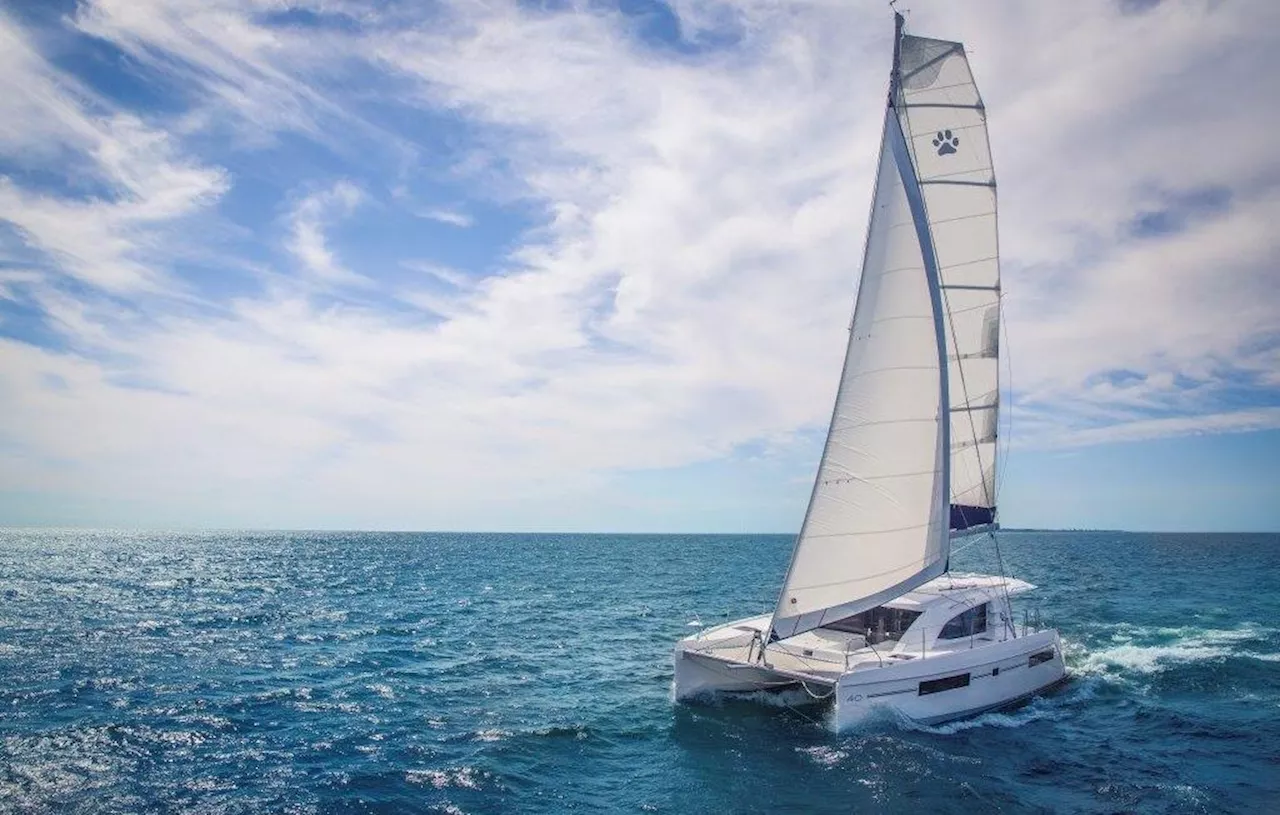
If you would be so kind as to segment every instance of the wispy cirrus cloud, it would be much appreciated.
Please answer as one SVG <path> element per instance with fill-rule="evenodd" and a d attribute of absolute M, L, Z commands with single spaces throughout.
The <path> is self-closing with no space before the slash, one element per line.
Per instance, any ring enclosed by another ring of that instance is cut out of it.
<path fill-rule="evenodd" d="M 1280 428 L 1280 408 L 1262 407 L 1245 409 L 1221 413 L 1205 413 L 1142 419 L 1132 419 L 1057 432 L 1045 438 L 1043 446 L 1060 449 L 1120 442 L 1139 441 L 1177 436 L 1250 432 Z"/>
<path fill-rule="evenodd" d="M 326 5 L 301 3 L 288 6 L 254 0 L 230 0 L 159 2 L 120 0 L 95 0 L 80 6 L 70 21 L 80 32 L 112 43 L 147 68 L 146 80 L 168 85 L 181 95 L 195 98 L 192 125 L 221 129 L 214 116 L 233 116 L 232 132 L 256 144 L 281 130 L 297 130 L 322 139 L 322 121 L 325 117 L 348 118 L 297 66 L 307 65 L 319 72 L 324 64 L 340 57 L 345 51 L 323 30 L 291 28 L 287 15 L 291 8 L 302 14 Z"/>
<path fill-rule="evenodd" d="M 368 279 L 343 267 L 336 258 L 325 235 L 325 227 L 334 221 L 349 216 L 364 198 L 359 188 L 349 182 L 339 181 L 328 189 L 305 196 L 292 208 L 289 218 L 289 237 L 286 247 L 297 259 L 307 274 L 327 283 L 362 283 Z"/>
<path fill-rule="evenodd" d="M 460 228 L 468 228 L 474 224 L 474 220 L 471 216 L 459 211 L 448 209 L 437 208 L 416 211 L 415 214 L 425 219 Z"/>
<path fill-rule="evenodd" d="M 13 21 L 0 15 L 0 29 L 7 91 L 0 102 L 0 118 L 5 122 L 0 140 L 8 155 L 26 169 L 54 174 L 63 171 L 61 187 L 34 189 L 18 184 L 11 175 L 0 179 L 0 218 L 20 234 L 24 243 L 54 260 L 50 268 L 110 292 L 159 287 L 163 277 L 152 261 L 157 250 L 156 232 L 170 223 L 198 212 L 225 192 L 229 182 L 224 172 L 183 155 L 171 136 L 88 91 L 81 83 L 52 67 L 31 47 Z"/>

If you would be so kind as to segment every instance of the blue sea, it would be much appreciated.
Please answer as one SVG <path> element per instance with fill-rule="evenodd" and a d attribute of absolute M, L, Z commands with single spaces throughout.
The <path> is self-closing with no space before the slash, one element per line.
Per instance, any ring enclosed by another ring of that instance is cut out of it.
<path fill-rule="evenodd" d="M 1072 679 L 1059 690 L 1019 709 L 937 727 L 915 727 L 886 715 L 851 733 L 832 733 L 821 708 L 792 707 L 799 699 L 678 706 L 671 697 L 673 641 L 704 625 L 769 607 L 792 544 L 789 537 L 218 532 L 196 533 L 0 531 L 0 812 L 191 813 L 932 812 L 1280 812 L 1280 536 L 1001 532 L 1004 562 L 1012 573 L 1036 583 L 1039 614 L 1064 635 Z M 993 569 L 993 547 L 983 543 L 955 553 L 954 569 Z"/>

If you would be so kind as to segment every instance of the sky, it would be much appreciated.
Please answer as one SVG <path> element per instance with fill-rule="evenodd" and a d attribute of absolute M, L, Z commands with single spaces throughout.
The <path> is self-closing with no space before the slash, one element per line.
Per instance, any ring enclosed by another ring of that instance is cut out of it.
<path fill-rule="evenodd" d="M 796 531 L 803 515 L 831 409 L 857 280 L 892 48 L 892 17 L 884 2 L 744 0 L 575 2 L 284 0 L 0 1 L 0 525 L 612 531 Z M 1280 531 L 1280 104 L 1280 4 L 1264 0 L 1082 0 L 1072 3 L 912 0 L 909 32 L 964 42 L 986 103 L 998 179 L 1007 365 L 999 512 L 1006 527 Z"/>

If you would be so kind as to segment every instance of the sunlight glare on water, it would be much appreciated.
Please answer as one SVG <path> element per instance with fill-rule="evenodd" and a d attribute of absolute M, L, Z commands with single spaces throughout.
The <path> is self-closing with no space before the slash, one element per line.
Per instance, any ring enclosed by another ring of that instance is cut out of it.
<path fill-rule="evenodd" d="M 778 812 L 1037 810 L 1199 812 L 1280 810 L 1280 591 L 1268 577 L 1280 572 L 1280 536 L 1002 532 L 1005 558 L 1017 575 L 1042 586 L 1034 595 L 1045 620 L 1061 629 L 1073 678 L 1063 689 L 1015 710 L 929 728 L 876 716 L 852 733 L 830 733 L 819 710 L 732 700 L 688 706 L 671 702 L 671 645 L 693 628 L 768 609 L 791 547 L 786 536 L 477 535 L 354 533 L 136 533 L 0 531 L 0 812 L 395 812 Z M 991 570 L 986 546 L 957 555 L 956 570 Z"/>

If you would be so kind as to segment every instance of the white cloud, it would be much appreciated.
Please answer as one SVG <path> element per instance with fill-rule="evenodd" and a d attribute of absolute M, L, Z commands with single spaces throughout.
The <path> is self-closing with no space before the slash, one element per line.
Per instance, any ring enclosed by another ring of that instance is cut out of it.
<path fill-rule="evenodd" d="M 0 96 L 0 148 L 32 169 L 62 170 L 72 188 L 62 193 L 29 190 L 6 178 L 0 178 L 0 218 L 16 229 L 28 245 L 52 257 L 61 271 L 83 281 L 115 292 L 164 286 L 164 275 L 154 267 L 157 229 L 166 223 L 191 215 L 225 192 L 230 181 L 220 169 L 202 166 L 179 153 L 168 134 L 149 126 L 133 114 L 115 110 L 38 56 L 12 22 L 0 14 L 0 72 L 5 90 Z"/>
<path fill-rule="evenodd" d="M 27 269 L 17 268 L 13 269 L 0 269 L 0 299 L 15 301 L 19 300 L 17 289 L 24 286 L 38 283 L 43 280 L 43 275 L 38 271 Z"/>
<path fill-rule="evenodd" d="M 1038 439 L 1033 437 L 1026 446 L 1048 448 L 1067 448 L 1120 442 L 1139 441 L 1173 436 L 1208 435 L 1280 429 L 1280 408 L 1257 408 L 1229 412 L 1122 421 L 1091 428 L 1061 432 Z"/>
<path fill-rule="evenodd" d="M 53 257 L 62 271 L 85 282 L 113 291 L 162 287 L 164 275 L 155 265 L 157 231 L 169 222 L 194 213 L 226 191 L 228 181 L 220 170 L 197 166 L 173 155 L 167 136 L 148 129 L 132 117 L 116 116 L 102 123 L 97 147 L 92 151 L 101 175 L 114 191 L 113 198 L 74 198 L 29 191 L 0 178 L 0 217 L 19 230 L 29 245 Z"/>
<path fill-rule="evenodd" d="M 401 263 L 402 267 L 420 273 L 438 281 L 453 289 L 466 289 L 471 288 L 475 281 L 472 277 L 457 269 L 431 262 L 419 260 L 406 260 Z"/>
<path fill-rule="evenodd" d="M 606 496 L 614 473 L 716 460 L 749 441 L 784 440 L 828 417 L 861 247 L 890 48 L 888 16 L 835 3 L 677 4 L 683 30 L 706 46 L 688 55 L 641 42 L 619 13 L 538 11 L 516 4 L 449 4 L 426 18 L 351 4 L 314 6 L 357 23 L 323 31 L 277 26 L 266 19 L 276 6 L 230 1 L 190 6 L 97 1 L 83 6 L 76 23 L 192 90 L 196 105 L 169 128 L 105 106 L 30 55 L 17 67 L 46 84 L 17 106 L 28 124 L 0 132 L 0 147 L 26 161 L 50 132 L 112 186 L 110 199 L 68 198 L 6 182 L 0 210 L 69 275 L 120 292 L 155 278 L 170 241 L 161 226 L 196 214 L 233 182 L 214 157 L 184 158 L 208 134 L 234 130 L 236 149 L 261 149 L 285 129 L 334 147 L 337 120 L 365 134 L 396 129 L 363 106 L 351 76 L 383 83 L 418 111 L 465 120 L 470 140 L 451 154 L 453 175 L 482 196 L 517 197 L 547 215 L 489 277 L 410 254 L 389 264 L 421 275 L 391 286 L 340 239 L 333 228 L 401 181 L 402 168 L 321 188 L 309 174 L 287 179 L 296 192 L 278 237 L 302 274 L 271 273 L 269 288 L 201 308 L 149 299 L 150 319 L 122 330 L 110 314 L 69 294 L 44 294 L 44 306 L 81 345 L 113 352 L 110 364 L 8 342 L 0 346 L 4 375 L 15 386 L 0 431 L 22 441 L 35 482 L 52 489 L 189 501 L 209 514 L 246 523 L 332 510 L 354 519 L 481 526 L 484 518 L 537 518 Z M 1279 97 L 1267 35 L 1277 13 L 1270 5 L 1165 3 L 1140 16 L 1095 4 L 924 4 L 911 20 L 918 32 L 965 39 L 988 103 L 1000 186 L 1014 385 L 1023 397 L 1014 432 L 1046 447 L 1275 426 L 1269 410 L 1223 410 L 1218 393 L 1243 378 L 1274 388 L 1274 224 L 1280 163 L 1267 142 L 1280 113 L 1245 101 Z M 1130 233 L 1134 216 L 1208 186 L 1230 190 L 1224 210 L 1190 214 L 1185 232 L 1142 238 Z M 461 228 L 472 224 L 462 205 L 420 214 Z M 376 295 L 415 307 L 405 313 L 378 307 Z M 60 376 L 67 388 L 47 389 L 45 374 Z"/>
<path fill-rule="evenodd" d="M 468 228 L 474 224 L 474 219 L 466 213 L 448 209 L 439 208 L 435 209 L 421 210 L 414 213 L 425 219 L 460 228 Z"/>
<path fill-rule="evenodd" d="M 324 36 L 312 31 L 306 51 L 297 48 L 301 39 L 259 24 L 255 17 L 287 9 L 279 3 L 231 0 L 189 0 L 154 2 L 143 0 L 95 0 L 79 7 L 73 21 L 82 32 L 111 42 L 156 72 L 149 78 L 169 82 L 204 95 L 217 111 L 252 121 L 256 128 L 237 132 L 267 134 L 280 129 L 295 129 L 319 135 L 318 116 L 339 112 L 324 97 L 279 64 L 281 56 L 313 60 L 313 65 L 335 57 Z"/>
<path fill-rule="evenodd" d="M 359 188 L 347 181 L 339 181 L 328 189 L 305 196 L 292 209 L 289 220 L 290 235 L 286 247 L 300 262 L 305 272 L 323 282 L 352 284 L 369 283 L 368 279 L 343 267 L 336 258 L 327 241 L 324 230 L 332 222 L 350 215 L 364 198 Z"/>

